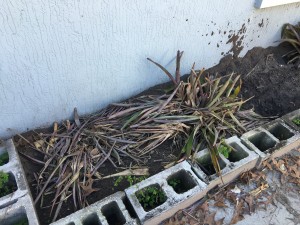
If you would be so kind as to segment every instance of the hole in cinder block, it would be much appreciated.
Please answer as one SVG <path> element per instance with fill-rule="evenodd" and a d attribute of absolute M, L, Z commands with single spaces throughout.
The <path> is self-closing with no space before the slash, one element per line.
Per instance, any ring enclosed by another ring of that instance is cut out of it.
<path fill-rule="evenodd" d="M 122 199 L 123 203 L 124 204 L 126 208 L 129 213 L 129 214 L 131 217 L 132 218 L 137 218 L 137 215 L 132 205 L 129 200 L 125 195 Z"/>
<path fill-rule="evenodd" d="M 1 171 L 0 172 L 0 177 L 1 181 L 0 186 L 0 198 L 10 194 L 16 191 L 17 190 L 17 186 L 14 175 L 10 172 L 8 173 Z"/>
<path fill-rule="evenodd" d="M 280 123 L 278 123 L 272 126 L 272 127 L 267 130 L 278 139 L 281 141 L 286 140 L 294 136 L 294 134 L 287 128 Z"/>
<path fill-rule="evenodd" d="M 264 132 L 259 132 L 248 138 L 249 141 L 256 146 L 259 150 L 263 152 L 275 146 L 276 145 L 276 141 L 274 140 Z"/>
<path fill-rule="evenodd" d="M 71 222 L 67 224 L 65 225 L 75 225 L 75 223 L 73 222 Z"/>
<path fill-rule="evenodd" d="M 243 147 L 240 147 L 237 143 L 233 142 L 234 143 L 228 144 L 234 149 L 230 151 L 228 159 L 231 162 L 236 162 L 241 160 L 249 156 L 250 155 L 241 148 Z"/>
<path fill-rule="evenodd" d="M 96 213 L 93 213 L 84 218 L 82 224 L 85 225 L 101 225 L 100 221 Z"/>
<path fill-rule="evenodd" d="M 8 163 L 9 161 L 9 155 L 7 151 L 3 149 L 0 149 L 0 166 L 2 166 Z"/>
<path fill-rule="evenodd" d="M 136 192 L 135 194 L 138 200 L 146 212 L 147 212 L 163 204 L 167 199 L 167 198 L 164 192 L 161 187 L 157 184 L 155 184 L 146 187 Z"/>
<path fill-rule="evenodd" d="M 0 224 L 3 225 L 29 225 L 28 218 L 26 214 L 26 211 L 24 207 L 20 207 L 15 210 L 7 212 L 5 216 L 0 218 Z"/>
<path fill-rule="evenodd" d="M 115 201 L 103 206 L 101 210 L 103 214 L 106 218 L 107 221 L 109 225 L 122 225 L 126 223 L 126 221 L 123 214 L 118 205 Z"/>
<path fill-rule="evenodd" d="M 210 176 L 216 173 L 216 171 L 213 165 L 210 154 L 208 151 L 207 153 L 203 155 L 196 159 L 196 161 L 199 166 L 204 173 L 208 176 Z M 226 167 L 226 163 L 220 158 L 218 160 L 220 167 L 221 170 L 225 168 Z"/>
<path fill-rule="evenodd" d="M 173 188 L 176 193 L 180 194 L 185 192 L 193 188 L 197 185 L 190 173 L 185 170 L 180 170 L 180 171 L 168 177 L 167 181 L 169 185 Z"/>

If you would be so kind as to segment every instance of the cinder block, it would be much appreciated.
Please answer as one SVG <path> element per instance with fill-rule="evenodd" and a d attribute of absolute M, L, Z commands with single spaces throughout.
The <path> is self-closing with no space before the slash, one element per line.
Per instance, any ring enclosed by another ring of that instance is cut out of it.
<path fill-rule="evenodd" d="M 210 153 L 208 149 L 203 149 L 196 154 L 191 162 L 192 168 L 193 166 L 193 170 L 197 175 L 197 176 L 207 184 L 209 184 L 210 188 L 219 184 L 223 182 L 217 174 L 213 166 Z M 219 162 L 220 168 L 222 172 L 222 177 L 226 174 L 231 170 L 230 166 L 230 162 L 222 155 L 220 155 Z"/>
<path fill-rule="evenodd" d="M 269 157 L 279 157 L 284 154 L 285 154 L 291 150 L 296 148 L 300 146 L 300 135 L 299 131 L 295 130 L 294 127 L 287 125 L 284 120 L 280 119 L 277 119 L 263 126 L 263 128 L 270 132 L 274 137 L 278 139 L 279 143 L 276 146 L 273 152 L 270 152 L 271 156 Z"/>
<path fill-rule="evenodd" d="M 3 225 L 14 225 L 21 221 L 28 221 L 28 225 L 37 225 L 39 224 L 33 204 L 31 197 L 28 195 L 24 195 L 26 196 L 21 197 L 14 203 L 4 208 L 0 209 L 0 224 Z"/>
<path fill-rule="evenodd" d="M 203 197 L 206 193 L 205 188 L 206 190 L 207 185 L 198 178 L 193 172 L 189 163 L 184 161 L 149 178 L 125 190 L 126 195 L 133 206 L 139 219 L 141 223 L 147 225 L 158 224 L 162 221 L 171 216 L 179 210 L 187 207 Z M 156 186 L 158 188 L 163 191 L 163 192 L 166 197 L 165 201 L 160 205 L 152 209 L 144 209 L 137 197 L 137 195 L 140 191 L 152 186 Z M 181 186 L 180 191 L 176 188 L 175 189 L 168 183 L 175 178 L 180 181 Z"/>
<path fill-rule="evenodd" d="M 227 159 L 230 163 L 231 167 L 238 167 L 243 165 L 258 158 L 258 155 L 252 151 L 247 148 L 236 135 L 225 140 L 225 143 L 232 147 L 234 149 L 229 153 L 229 157 Z"/>
<path fill-rule="evenodd" d="M 241 141 L 236 135 L 232 137 L 225 140 L 226 144 L 227 144 L 233 148 L 233 150 L 229 153 L 229 157 L 227 159 L 230 163 L 230 168 L 233 168 L 228 173 L 224 175 L 224 182 L 227 183 L 231 181 L 241 174 L 242 173 L 254 168 L 259 158 L 259 155 L 255 153 L 255 152 L 248 149 Z"/>
<path fill-rule="evenodd" d="M 0 171 L 4 172 L 9 173 L 10 177 L 15 183 L 16 187 L 16 191 L 0 198 L 0 225 L 7 225 L 14 224 L 19 219 L 27 215 L 28 220 L 30 225 L 39 225 L 38 221 L 31 196 L 29 190 L 24 174 L 25 174 L 21 165 L 21 163 L 15 148 L 12 140 L 11 139 L 4 142 L 4 145 L 0 146 L 0 153 L 8 152 L 9 158 L 9 162 L 0 167 Z"/>
<path fill-rule="evenodd" d="M 296 125 L 293 121 L 295 119 L 300 119 L 300 109 L 298 109 L 283 116 L 282 119 L 291 127 L 295 130 L 299 132 L 300 132 L 300 126 Z"/>
<path fill-rule="evenodd" d="M 0 208 L 2 208 L 11 204 L 17 201 L 18 198 L 22 197 L 28 193 L 25 180 L 23 174 L 24 174 L 17 154 L 13 143 L 12 140 L 9 140 L 4 143 L 4 145 L 0 147 L 2 153 L 7 152 L 8 152 L 9 156 L 9 162 L 0 167 L 0 171 L 7 173 L 11 176 L 9 177 L 13 179 L 17 189 L 16 191 L 0 198 Z"/>
<path fill-rule="evenodd" d="M 263 128 L 259 127 L 244 134 L 241 137 L 242 142 L 251 150 L 256 152 L 263 160 L 267 159 L 274 150 L 276 146 L 280 141 L 275 137 L 268 131 Z"/>
<path fill-rule="evenodd" d="M 132 214 L 135 212 L 131 212 L 131 206 L 128 206 L 128 202 L 124 192 L 118 192 L 105 198 L 87 207 L 75 212 L 74 213 L 51 224 L 52 225 L 91 225 L 89 224 L 98 225 L 112 225 L 117 224 L 134 225 L 139 224 Z"/>

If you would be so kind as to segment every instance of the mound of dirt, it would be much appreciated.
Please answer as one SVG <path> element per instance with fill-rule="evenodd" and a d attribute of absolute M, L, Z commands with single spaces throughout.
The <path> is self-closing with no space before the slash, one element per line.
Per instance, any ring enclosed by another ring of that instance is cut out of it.
<path fill-rule="evenodd" d="M 254 107 L 256 112 L 266 116 L 280 116 L 296 109 L 300 108 L 300 69 L 293 65 L 287 65 L 285 61 L 281 58 L 289 49 L 289 47 L 285 45 L 281 45 L 276 47 L 270 47 L 266 49 L 260 48 L 254 48 L 247 53 L 243 58 L 234 58 L 230 55 L 224 57 L 219 64 L 207 70 L 207 73 L 225 75 L 233 72 L 241 74 L 243 82 L 242 91 L 241 93 L 244 99 L 249 98 L 253 96 L 254 97 L 243 106 L 249 108 Z"/>

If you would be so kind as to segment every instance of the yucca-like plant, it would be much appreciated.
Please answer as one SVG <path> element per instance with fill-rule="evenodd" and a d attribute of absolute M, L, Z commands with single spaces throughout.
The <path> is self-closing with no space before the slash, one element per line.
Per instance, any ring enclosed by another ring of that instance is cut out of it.
<path fill-rule="evenodd" d="M 300 59 L 300 21 L 297 25 L 293 25 L 288 23 L 283 25 L 281 36 L 282 39 L 281 40 L 282 42 L 286 42 L 290 44 L 294 47 L 294 49 L 283 56 L 284 58 L 285 56 L 288 60 L 288 63 L 292 63 Z"/>
<path fill-rule="evenodd" d="M 196 72 L 193 65 L 190 75 L 186 82 L 180 82 L 180 73 L 176 70 L 176 77 L 172 79 L 175 89 L 175 97 L 169 102 L 175 103 L 176 101 L 181 109 L 172 115 L 163 117 L 165 124 L 173 124 L 175 121 L 184 123 L 187 129 L 185 129 L 186 140 L 182 152 L 187 158 L 196 153 L 203 146 L 209 147 L 212 161 L 216 171 L 220 174 L 220 167 L 218 162 L 219 154 L 218 149 L 222 139 L 228 135 L 239 134 L 246 131 L 247 126 L 256 122 L 261 118 L 252 111 L 240 111 L 242 104 L 247 102 L 238 97 L 242 83 L 239 75 L 233 74 L 213 79 L 208 76 L 204 76 L 204 69 Z M 180 59 L 183 53 L 178 50 L 176 64 L 176 68 L 180 68 Z M 150 59 L 149 60 L 157 65 L 170 77 L 170 73 L 158 63 Z"/>

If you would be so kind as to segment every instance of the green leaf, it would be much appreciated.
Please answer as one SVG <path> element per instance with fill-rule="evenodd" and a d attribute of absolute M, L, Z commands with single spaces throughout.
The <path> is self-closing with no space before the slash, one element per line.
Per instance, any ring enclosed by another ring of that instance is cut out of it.
<path fill-rule="evenodd" d="M 208 105 L 207 107 L 211 107 L 215 102 L 217 102 L 222 95 L 224 93 L 228 86 L 231 80 L 231 78 L 233 74 L 231 74 L 229 78 L 221 88 L 218 92 L 216 96 L 214 98 Z"/>
<path fill-rule="evenodd" d="M 142 111 L 141 111 L 134 113 L 124 124 L 121 129 L 122 130 L 126 128 L 129 124 L 135 120 L 141 115 Z"/>

